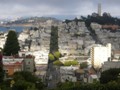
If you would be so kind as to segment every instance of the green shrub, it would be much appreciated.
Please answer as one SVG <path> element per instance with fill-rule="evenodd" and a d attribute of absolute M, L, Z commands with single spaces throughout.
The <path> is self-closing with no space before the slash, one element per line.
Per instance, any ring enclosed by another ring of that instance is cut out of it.
<path fill-rule="evenodd" d="M 71 61 L 68 61 L 64 62 L 65 67 L 66 66 L 77 65 L 78 65 L 78 62 L 75 60 Z"/>
<path fill-rule="evenodd" d="M 55 59 L 54 55 L 50 53 L 49 56 L 49 60 L 53 60 L 51 61 L 55 60 Z"/>
<path fill-rule="evenodd" d="M 63 63 L 61 61 L 57 60 L 53 62 L 53 64 L 59 66 L 63 65 Z"/>
<path fill-rule="evenodd" d="M 61 54 L 59 51 L 56 51 L 54 54 L 55 58 L 58 59 L 60 58 Z"/>
<path fill-rule="evenodd" d="M 80 68 L 83 69 L 83 68 L 87 68 L 88 64 L 87 62 L 84 62 L 80 64 Z"/>

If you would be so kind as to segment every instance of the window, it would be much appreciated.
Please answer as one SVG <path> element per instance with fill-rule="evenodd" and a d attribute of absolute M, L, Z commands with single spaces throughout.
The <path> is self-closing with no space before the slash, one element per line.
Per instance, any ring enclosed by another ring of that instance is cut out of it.
<path fill-rule="evenodd" d="M 30 64 L 30 61 L 27 63 Z"/>
<path fill-rule="evenodd" d="M 8 70 L 5 70 L 5 73 L 8 73 Z"/>
<path fill-rule="evenodd" d="M 26 67 L 27 70 L 30 70 L 30 67 Z"/>

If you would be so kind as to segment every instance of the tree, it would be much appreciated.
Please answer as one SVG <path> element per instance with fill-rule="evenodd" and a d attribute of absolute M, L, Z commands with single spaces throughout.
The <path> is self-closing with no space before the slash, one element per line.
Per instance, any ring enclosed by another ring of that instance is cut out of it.
<path fill-rule="evenodd" d="M 107 83 L 111 81 L 118 81 L 119 77 L 120 69 L 113 68 L 115 69 L 111 69 L 104 71 L 101 73 L 100 82 L 104 84 L 105 83 Z"/>
<path fill-rule="evenodd" d="M 42 90 L 45 86 L 41 81 L 41 79 L 40 79 L 31 73 L 26 71 L 21 71 L 23 72 L 15 72 L 13 76 L 13 78 L 15 82 L 15 84 L 13 86 L 13 90 Z"/>
<path fill-rule="evenodd" d="M 83 68 L 87 68 L 88 64 L 87 62 L 84 62 L 80 64 L 80 68 L 83 69 Z"/>
<path fill-rule="evenodd" d="M 2 66 L 0 66 L 0 83 L 3 82 L 4 74 L 4 72 Z"/>
<path fill-rule="evenodd" d="M 5 43 L 4 49 L 3 50 L 3 54 L 8 56 L 13 55 L 15 55 L 19 53 L 17 52 L 21 49 L 20 48 L 18 41 L 16 32 L 12 30 L 11 29 L 8 33 L 6 42 Z"/>
<path fill-rule="evenodd" d="M 28 90 L 28 88 L 33 88 L 34 87 L 35 88 L 35 83 L 29 82 L 22 80 L 20 80 L 16 82 L 15 83 L 13 86 L 13 90 Z M 37 90 L 37 89 L 33 89 L 36 90 Z"/>
<path fill-rule="evenodd" d="M 52 26 L 51 28 L 51 32 L 50 45 L 50 53 L 54 53 L 54 52 L 58 51 L 58 27 L 56 26 Z"/>
<path fill-rule="evenodd" d="M 0 51 L 0 83 L 3 82 L 4 74 L 3 68 L 2 57 L 2 53 Z"/>

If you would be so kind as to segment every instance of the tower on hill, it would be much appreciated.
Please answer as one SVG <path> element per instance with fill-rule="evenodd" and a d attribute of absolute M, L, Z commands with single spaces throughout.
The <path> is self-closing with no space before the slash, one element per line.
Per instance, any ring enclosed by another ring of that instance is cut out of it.
<path fill-rule="evenodd" d="M 98 6 L 98 15 L 101 16 L 101 3 L 99 3 Z"/>

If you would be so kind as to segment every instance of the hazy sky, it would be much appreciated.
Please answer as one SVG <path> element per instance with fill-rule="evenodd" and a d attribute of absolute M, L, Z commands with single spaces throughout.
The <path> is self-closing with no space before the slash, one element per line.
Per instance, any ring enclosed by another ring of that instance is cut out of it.
<path fill-rule="evenodd" d="M 0 18 L 10 18 L 22 16 L 57 16 L 57 15 L 62 17 L 67 16 L 72 16 L 87 15 L 92 13 L 93 12 L 97 12 L 97 6 L 100 1 L 102 5 L 102 12 L 106 11 L 107 12 L 111 13 L 112 16 L 120 16 L 120 0 L 0 0 Z"/>

